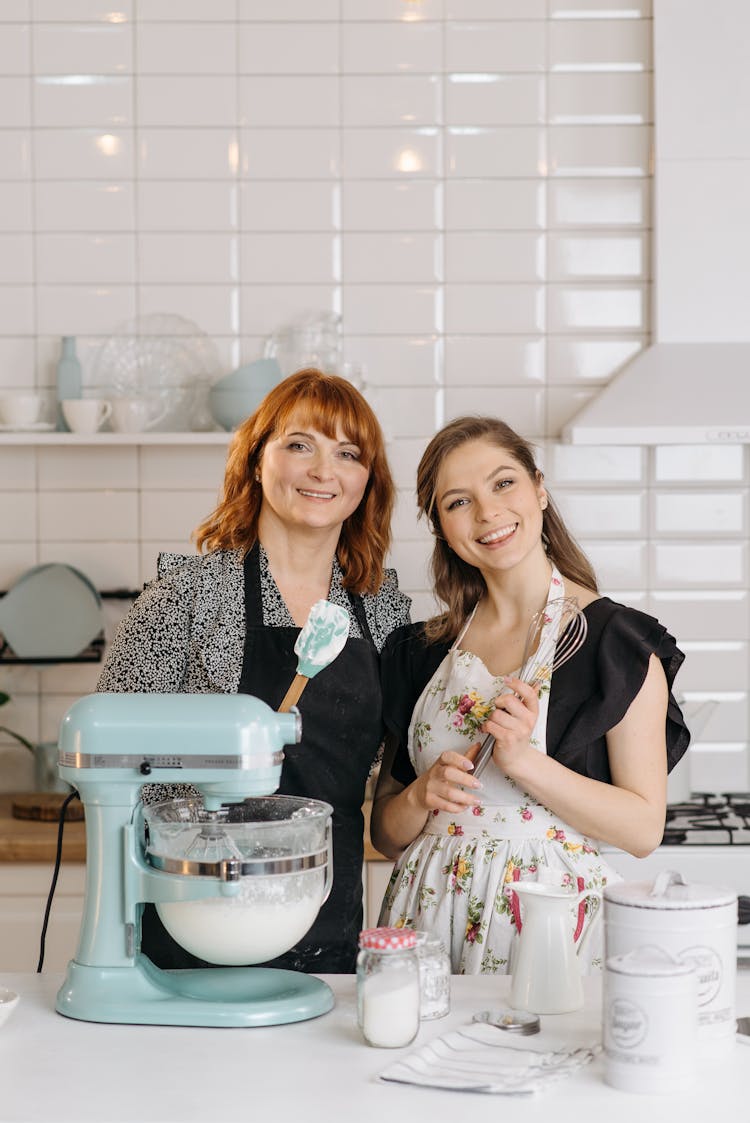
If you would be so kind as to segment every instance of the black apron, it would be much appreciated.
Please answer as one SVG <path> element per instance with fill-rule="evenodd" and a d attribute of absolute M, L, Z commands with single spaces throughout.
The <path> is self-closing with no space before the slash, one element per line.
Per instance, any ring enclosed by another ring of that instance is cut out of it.
<path fill-rule="evenodd" d="M 364 823 L 361 809 L 367 777 L 383 736 L 378 653 L 370 633 L 361 597 L 349 594 L 350 604 L 364 638 L 349 638 L 337 659 L 308 682 L 298 705 L 302 719 L 302 740 L 298 745 L 286 746 L 279 793 L 323 800 L 333 805 L 333 883 L 330 895 L 311 929 L 293 949 L 267 965 L 313 973 L 351 973 L 355 969 L 358 935 L 362 925 L 362 870 L 364 851 Z M 298 659 L 293 650 L 300 628 L 263 625 L 258 545 L 244 559 L 246 634 L 239 692 L 252 694 L 277 710 L 296 672 Z M 209 966 L 180 947 L 164 930 L 153 907 L 148 906 L 143 916 L 142 949 L 158 966 L 166 968 Z"/>

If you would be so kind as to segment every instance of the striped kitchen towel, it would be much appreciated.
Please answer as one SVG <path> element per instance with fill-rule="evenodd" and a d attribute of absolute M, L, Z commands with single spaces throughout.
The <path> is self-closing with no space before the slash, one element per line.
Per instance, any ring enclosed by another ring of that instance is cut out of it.
<path fill-rule="evenodd" d="M 528 1095 L 541 1091 L 560 1080 L 573 1074 L 589 1063 L 600 1050 L 600 1043 L 575 1041 L 563 1044 L 559 1032 L 552 1036 L 543 1032 L 534 1038 L 510 1036 L 507 1032 L 489 1024 L 471 1023 L 431 1040 L 403 1057 L 378 1075 L 381 1081 L 419 1085 L 427 1087 L 484 1093 Z"/>

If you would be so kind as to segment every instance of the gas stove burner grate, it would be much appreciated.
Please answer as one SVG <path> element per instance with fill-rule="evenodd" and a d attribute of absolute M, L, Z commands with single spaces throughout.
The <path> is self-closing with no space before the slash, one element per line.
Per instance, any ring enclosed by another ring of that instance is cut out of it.
<path fill-rule="evenodd" d="M 667 827 L 664 832 L 661 844 L 664 845 L 675 845 L 685 843 L 687 840 L 687 831 L 671 830 Z"/>
<path fill-rule="evenodd" d="M 667 806 L 663 844 L 680 845 L 750 845 L 750 793 L 697 793 L 692 799 Z"/>

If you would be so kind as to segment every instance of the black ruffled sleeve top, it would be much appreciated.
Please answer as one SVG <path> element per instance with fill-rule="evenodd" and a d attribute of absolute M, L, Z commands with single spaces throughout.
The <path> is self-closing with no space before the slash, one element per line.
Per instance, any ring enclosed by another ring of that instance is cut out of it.
<path fill-rule="evenodd" d="M 581 649 L 554 673 L 551 686 L 547 730 L 547 753 L 579 774 L 611 783 L 605 734 L 620 722 L 644 683 L 651 654 L 657 655 L 662 664 L 669 689 L 666 729 L 667 763 L 670 772 L 687 750 L 691 736 L 672 691 L 675 676 L 685 657 L 659 620 L 602 596 L 584 609 L 588 625 L 587 639 Z M 381 662 L 385 723 L 399 744 L 391 770 L 394 779 L 406 785 L 416 778 L 407 751 L 408 726 L 415 703 L 449 649 L 449 644 L 426 644 L 421 623 L 398 628 L 388 639 Z"/>

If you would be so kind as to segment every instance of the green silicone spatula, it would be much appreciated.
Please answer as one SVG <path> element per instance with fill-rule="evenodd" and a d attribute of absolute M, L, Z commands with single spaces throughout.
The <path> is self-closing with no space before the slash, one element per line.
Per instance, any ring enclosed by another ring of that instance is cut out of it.
<path fill-rule="evenodd" d="M 349 614 L 347 610 L 326 600 L 319 600 L 313 604 L 307 619 L 294 645 L 294 652 L 298 657 L 297 672 L 279 707 L 279 712 L 288 712 L 299 700 L 308 681 L 324 668 L 331 664 L 342 650 L 348 637 L 349 625 Z"/>

